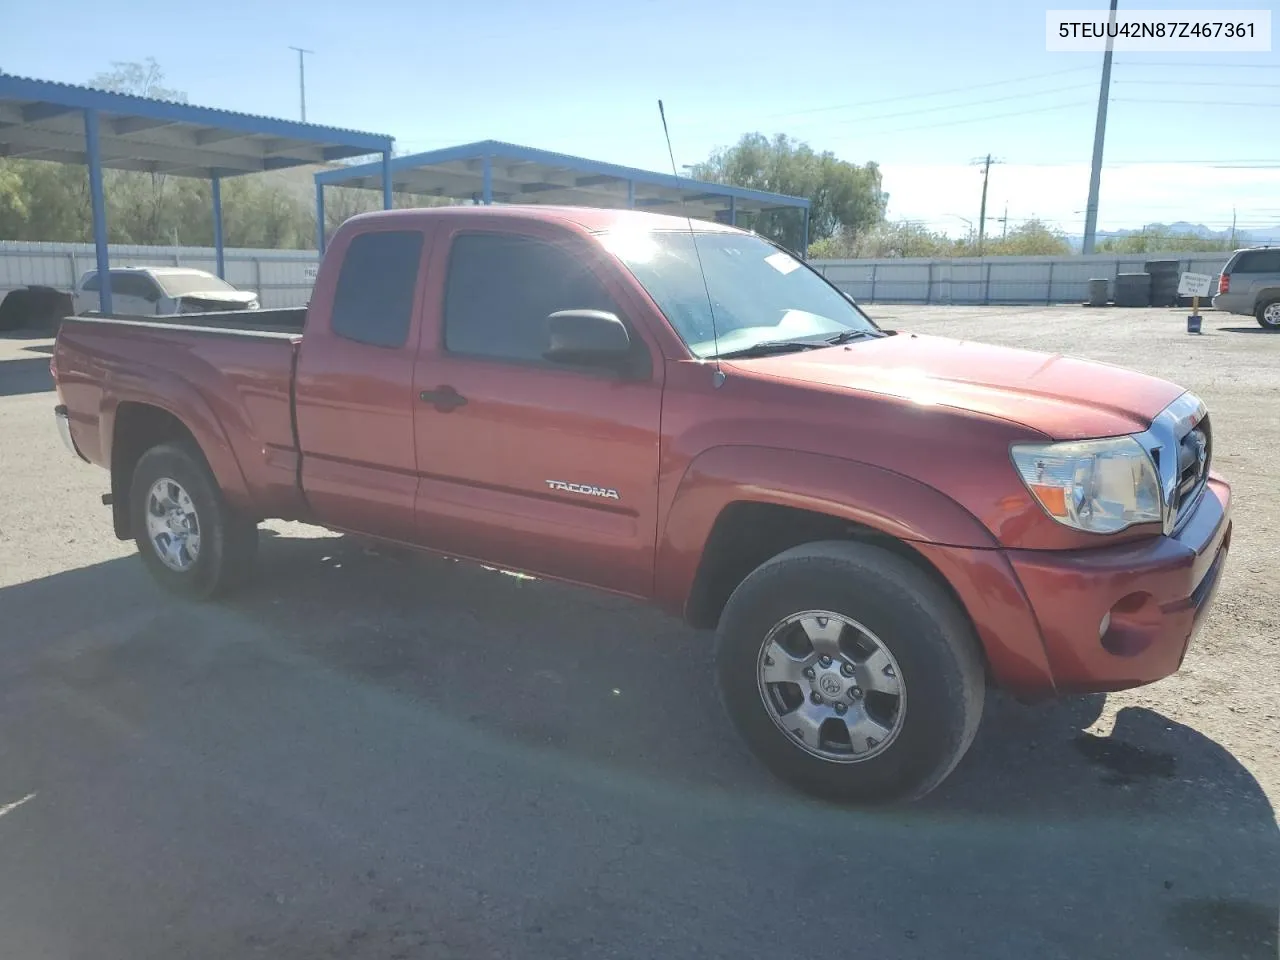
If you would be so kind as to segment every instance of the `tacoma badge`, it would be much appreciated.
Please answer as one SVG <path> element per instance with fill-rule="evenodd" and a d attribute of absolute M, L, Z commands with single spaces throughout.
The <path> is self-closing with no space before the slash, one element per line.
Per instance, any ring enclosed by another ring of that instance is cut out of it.
<path fill-rule="evenodd" d="M 546 484 L 551 489 L 583 494 L 614 500 L 619 500 L 620 498 L 617 490 L 584 484 L 568 483 L 556 480 L 546 480 Z"/>

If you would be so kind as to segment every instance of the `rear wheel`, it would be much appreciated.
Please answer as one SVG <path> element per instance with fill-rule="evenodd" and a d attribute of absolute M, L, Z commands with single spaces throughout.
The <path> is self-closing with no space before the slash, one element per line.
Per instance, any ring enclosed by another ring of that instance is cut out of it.
<path fill-rule="evenodd" d="M 156 581 L 173 592 L 189 598 L 206 599 L 228 590 L 242 580 L 250 568 L 257 546 L 257 527 L 251 518 L 243 517 L 224 501 L 213 475 L 201 457 L 182 444 L 166 444 L 152 448 L 141 457 L 133 473 L 130 508 L 134 537 L 141 557 Z"/>
<path fill-rule="evenodd" d="M 736 589 L 722 616 L 717 639 L 717 667 L 722 697 L 730 716 L 752 750 L 778 777 L 808 792 L 839 801 L 880 802 L 920 798 L 944 780 L 970 746 L 981 718 L 985 689 L 981 655 L 967 620 L 943 588 L 908 561 L 880 548 L 849 542 L 821 542 L 794 548 L 763 564 Z"/>
<path fill-rule="evenodd" d="M 1267 329 L 1280 329 L 1280 297 L 1260 302 L 1256 311 L 1256 318 L 1260 326 Z"/>

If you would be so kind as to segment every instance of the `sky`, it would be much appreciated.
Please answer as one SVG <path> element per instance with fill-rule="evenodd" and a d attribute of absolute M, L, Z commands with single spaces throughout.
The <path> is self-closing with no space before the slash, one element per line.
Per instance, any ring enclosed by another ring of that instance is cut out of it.
<path fill-rule="evenodd" d="M 696 163 L 747 132 L 786 133 L 848 161 L 880 163 L 891 215 L 960 236 L 978 219 L 982 175 L 973 160 L 993 155 L 987 217 L 1007 217 L 1010 227 L 1037 217 L 1076 235 L 1083 229 L 1102 55 L 1045 52 L 1045 6 L 1020 0 L 909 0 L 872 4 L 851 0 L 720 0 L 486 0 L 482 3 L 370 0 L 357 3 L 225 0 L 216 5 L 179 5 L 170 0 L 136 0 L 126 5 L 70 0 L 37 6 L 20 0 L 0 0 L 0 71 L 80 84 L 117 63 L 156 57 L 170 85 L 196 104 L 290 118 L 299 114 L 297 56 L 289 46 L 310 48 L 305 67 L 308 121 L 395 135 L 399 151 L 414 152 L 482 139 L 497 139 L 654 170 L 670 170 L 655 101 L 665 101 L 677 165 Z M 1280 47 L 1269 53 L 1127 53 L 1115 55 L 1099 218 L 1103 230 L 1179 220 L 1242 228 L 1280 226 Z M 1161 9 L 1271 8 L 1275 2 L 1160 0 Z M 1103 8 L 1103 4 L 1059 2 L 1053 8 Z M 4 7 L 20 5 L 21 17 L 4 15 Z"/>

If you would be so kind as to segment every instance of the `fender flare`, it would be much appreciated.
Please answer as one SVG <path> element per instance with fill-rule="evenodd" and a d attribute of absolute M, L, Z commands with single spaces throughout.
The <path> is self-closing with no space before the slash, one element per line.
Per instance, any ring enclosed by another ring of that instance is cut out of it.
<path fill-rule="evenodd" d="M 721 513 L 733 503 L 746 502 L 796 508 L 840 518 L 900 541 L 985 549 L 998 546 L 990 531 L 962 506 L 929 485 L 881 467 L 827 455 L 751 445 L 728 445 L 709 448 L 691 460 L 674 490 L 662 523 L 655 556 L 655 597 L 664 609 L 683 615 L 702 564 L 705 549 Z"/>
<path fill-rule="evenodd" d="M 99 413 L 100 442 L 104 462 L 112 463 L 116 415 L 121 404 L 135 403 L 160 409 L 171 415 L 191 433 L 215 478 L 219 488 L 228 501 L 241 506 L 249 504 L 251 497 L 244 473 L 223 425 L 209 402 L 190 382 L 150 367 L 133 369 L 126 374 L 117 373 L 104 383 Z"/>

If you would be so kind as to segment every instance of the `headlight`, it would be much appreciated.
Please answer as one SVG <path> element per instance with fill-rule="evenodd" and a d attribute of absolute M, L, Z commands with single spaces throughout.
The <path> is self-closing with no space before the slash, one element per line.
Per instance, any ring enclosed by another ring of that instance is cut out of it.
<path fill-rule="evenodd" d="M 1042 444 L 1018 444 L 1011 448 L 1012 459 L 1028 489 L 1051 517 L 1064 524 L 1081 530 L 1098 533 L 1116 532 L 1134 524 L 1162 521 L 1161 495 L 1155 466 L 1143 447 L 1132 436 L 1097 440 Z"/>
<path fill-rule="evenodd" d="M 260 304 L 259 300 L 255 298 L 248 302 L 248 309 L 252 310 L 256 310 L 260 309 Z"/>

